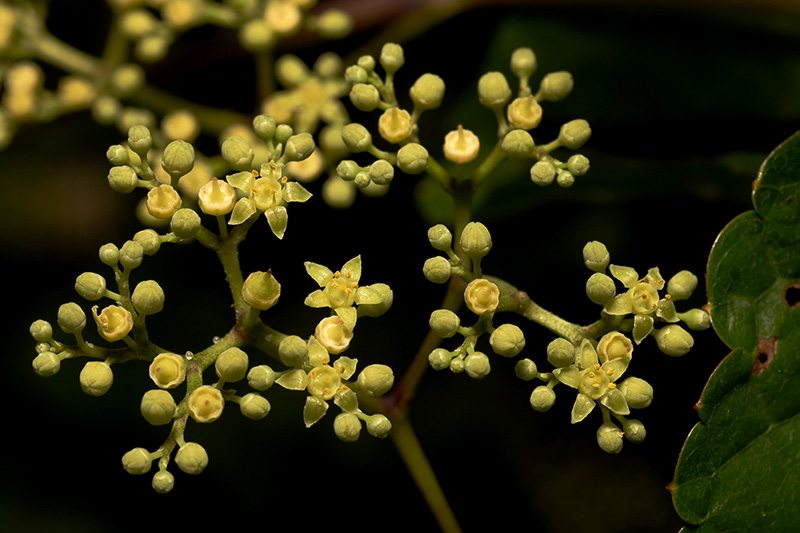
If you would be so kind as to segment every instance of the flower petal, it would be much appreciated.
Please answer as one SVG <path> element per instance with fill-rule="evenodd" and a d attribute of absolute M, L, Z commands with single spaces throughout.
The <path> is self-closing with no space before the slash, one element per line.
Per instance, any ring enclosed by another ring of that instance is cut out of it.
<path fill-rule="evenodd" d="M 628 357 L 618 357 L 608 361 L 601 366 L 601 370 L 607 374 L 611 382 L 615 382 L 622 376 L 629 366 L 630 360 Z"/>
<path fill-rule="evenodd" d="M 308 295 L 305 300 L 304 304 L 309 307 L 315 308 L 330 307 L 330 302 L 329 298 L 325 295 L 323 291 L 318 289 Z"/>
<path fill-rule="evenodd" d="M 323 265 L 308 261 L 307 260 L 304 264 L 306 271 L 320 287 L 325 287 L 333 278 L 333 272 Z"/>
<path fill-rule="evenodd" d="M 638 281 L 639 277 L 636 271 L 630 267 L 621 266 L 611 264 L 613 265 L 609 265 L 609 271 L 613 277 L 622 282 L 625 287 L 629 289 L 635 285 Z"/>
<path fill-rule="evenodd" d="M 634 323 L 632 333 L 634 342 L 638 345 L 646 337 L 653 331 L 654 321 L 653 316 L 638 314 L 634 316 Z"/>
<path fill-rule="evenodd" d="M 244 222 L 256 213 L 256 208 L 253 202 L 248 198 L 241 198 L 236 202 L 228 223 L 231 225 L 237 225 Z"/>
<path fill-rule="evenodd" d="M 309 340 L 308 345 L 308 359 L 310 364 L 315 367 L 326 365 L 330 362 L 330 357 L 328 352 L 316 338 L 312 336 Z"/>
<path fill-rule="evenodd" d="M 351 331 L 354 329 L 357 319 L 357 311 L 355 307 L 350 306 L 348 307 L 338 307 L 334 309 L 335 313 L 342 319 L 344 327 Z"/>
<path fill-rule="evenodd" d="M 265 213 L 267 219 L 270 227 L 274 234 L 280 239 L 282 239 L 286 230 L 288 219 L 288 214 L 286 208 L 283 206 L 279 206 L 268 209 Z"/>
<path fill-rule="evenodd" d="M 580 380 L 580 372 L 576 366 L 567 366 L 565 367 L 557 368 L 553 370 L 553 374 L 558 380 L 560 382 L 572 388 L 577 388 Z"/>
<path fill-rule="evenodd" d="M 226 181 L 232 186 L 248 194 L 249 194 L 255 179 L 252 172 L 244 171 L 226 176 Z"/>
<path fill-rule="evenodd" d="M 599 402 L 613 412 L 614 414 L 623 416 L 630 414 L 630 410 L 624 395 L 620 390 L 615 388 L 616 389 L 610 389 L 602 398 Z"/>
<path fill-rule="evenodd" d="M 662 298 L 658 303 L 658 306 L 656 312 L 656 316 L 663 319 L 667 322 L 674 323 L 679 321 L 674 303 L 671 299 Z"/>
<path fill-rule="evenodd" d="M 293 369 L 282 374 L 275 382 L 285 389 L 292 390 L 303 390 L 307 387 L 309 379 L 305 371 L 301 369 Z"/>
<path fill-rule="evenodd" d="M 389 295 L 379 292 L 367 286 L 363 287 L 357 287 L 355 298 L 355 303 L 359 305 L 377 305 L 383 303 Z"/>
<path fill-rule="evenodd" d="M 313 195 L 298 182 L 289 182 L 285 185 L 284 194 L 284 198 L 289 202 L 306 202 Z"/>
<path fill-rule="evenodd" d="M 360 255 L 348 261 L 345 264 L 342 268 L 341 273 L 345 276 L 350 273 L 348 280 L 356 283 L 360 280 L 362 264 Z"/>
<path fill-rule="evenodd" d="M 616 296 L 606 305 L 604 309 L 607 314 L 615 316 L 622 316 L 632 312 L 632 304 L 630 295 L 626 292 Z"/>
<path fill-rule="evenodd" d="M 599 362 L 596 350 L 588 339 L 584 339 L 581 344 L 577 353 L 577 361 L 582 369 L 591 368 Z"/>
<path fill-rule="evenodd" d="M 303 411 L 303 416 L 306 428 L 310 427 L 322 418 L 326 413 L 329 406 L 324 400 L 313 396 L 307 396 Z"/>
<path fill-rule="evenodd" d="M 591 399 L 587 396 L 581 393 L 580 392 L 577 396 L 571 412 L 571 423 L 574 424 L 579 422 L 586 418 L 590 412 L 595 408 L 595 401 Z"/>

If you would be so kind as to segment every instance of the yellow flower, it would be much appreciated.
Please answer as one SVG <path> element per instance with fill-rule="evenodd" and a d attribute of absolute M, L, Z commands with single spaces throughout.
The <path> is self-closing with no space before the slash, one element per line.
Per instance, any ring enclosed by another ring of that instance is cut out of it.
<path fill-rule="evenodd" d="M 209 423 L 215 421 L 221 416 L 224 406 L 224 400 L 220 390 L 210 385 L 202 385 L 193 391 L 189 397 L 187 404 L 189 412 L 194 420 L 201 423 Z"/>
<path fill-rule="evenodd" d="M 149 368 L 149 375 L 156 385 L 163 389 L 168 389 L 175 388 L 185 380 L 185 366 L 183 358 L 177 354 L 173 353 L 161 353 L 154 359 Z"/>
<path fill-rule="evenodd" d="M 466 288 L 464 293 L 464 297 L 467 307 L 473 312 L 478 315 L 482 315 L 494 312 L 499 304 L 499 289 L 494 283 L 482 278 L 478 278 L 469 283 Z"/>
<path fill-rule="evenodd" d="M 99 334 L 106 340 L 110 342 L 114 342 L 120 340 L 124 337 L 131 331 L 133 324 L 133 319 L 131 313 L 123 307 L 113 305 L 104 308 L 98 315 L 98 306 L 94 306 L 92 310 Z"/>

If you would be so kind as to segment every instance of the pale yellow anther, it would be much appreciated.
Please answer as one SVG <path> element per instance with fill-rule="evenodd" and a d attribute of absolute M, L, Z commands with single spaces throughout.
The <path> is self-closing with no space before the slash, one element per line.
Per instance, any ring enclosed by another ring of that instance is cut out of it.
<path fill-rule="evenodd" d="M 352 293 L 352 289 L 348 287 L 349 288 L 343 288 L 344 291 L 348 294 Z"/>
<path fill-rule="evenodd" d="M 592 386 L 596 389 L 599 389 L 600 388 L 600 384 L 598 383 L 594 383 Z"/>
<path fill-rule="evenodd" d="M 312 379 L 317 377 L 317 372 L 316 370 L 312 370 L 309 375 Z"/>
<path fill-rule="evenodd" d="M 357 282 L 352 282 L 351 284 L 351 288 L 357 288 L 358 285 Z"/>
<path fill-rule="evenodd" d="M 344 385 L 341 385 L 339 389 L 340 391 L 344 392 L 348 390 L 348 387 Z M 343 370 L 342 371 L 343 373 Z"/>
<path fill-rule="evenodd" d="M 288 180 L 289 179 L 285 176 L 281 178 L 281 182 L 282 184 L 286 184 Z"/>
<path fill-rule="evenodd" d="M 336 278 L 339 278 L 341 274 L 340 271 L 336 271 L 334 274 L 335 279 Z"/>
<path fill-rule="evenodd" d="M 270 168 L 273 170 L 275 170 L 277 167 L 275 163 L 271 161 L 269 164 Z"/>
<path fill-rule="evenodd" d="M 347 271 L 345 275 L 348 279 L 349 278 L 352 276 L 352 273 L 348 271 L 348 273 Z"/>
<path fill-rule="evenodd" d="M 257 170 L 253 169 L 252 171 L 252 175 L 256 178 L 260 177 L 259 176 L 259 174 Z"/>
<path fill-rule="evenodd" d="M 611 376 L 614 373 L 614 369 L 612 368 L 607 371 L 607 375 Z"/>
<path fill-rule="evenodd" d="M 597 362 L 594 366 L 594 370 L 599 370 L 601 367 L 602 366 L 598 363 Z"/>
<path fill-rule="evenodd" d="M 332 282 L 331 285 L 331 287 L 335 289 L 336 288 L 338 288 L 338 283 L 334 282 Z"/>
<path fill-rule="evenodd" d="M 609 389 L 614 389 L 618 386 L 614 383 L 609 383 L 608 386 Z"/>
<path fill-rule="evenodd" d="M 593 378 L 595 377 L 595 373 L 593 372 L 589 372 L 589 377 Z"/>

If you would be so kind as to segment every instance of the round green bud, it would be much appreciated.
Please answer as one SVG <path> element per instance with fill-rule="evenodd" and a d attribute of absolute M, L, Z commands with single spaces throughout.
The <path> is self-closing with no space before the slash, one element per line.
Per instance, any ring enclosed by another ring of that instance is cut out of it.
<path fill-rule="evenodd" d="M 272 274 L 270 269 L 269 271 L 257 271 L 250 274 L 244 282 L 242 289 L 242 297 L 250 306 L 261 311 L 268 310 L 276 304 L 281 294 L 281 285 Z"/>
<path fill-rule="evenodd" d="M 535 388 L 530 395 L 530 404 L 532 408 L 538 412 L 546 412 L 554 405 L 556 398 L 555 392 L 547 386 L 542 385 Z"/>
<path fill-rule="evenodd" d="M 82 390 L 87 394 L 93 396 L 102 396 L 108 391 L 113 383 L 113 373 L 109 365 L 104 362 L 96 361 L 91 361 L 85 364 L 79 376 L 79 380 Z"/>
<path fill-rule="evenodd" d="M 132 9 L 121 14 L 119 21 L 119 30 L 129 39 L 134 40 L 156 30 L 157 24 L 156 20 L 150 12 L 143 9 Z"/>
<path fill-rule="evenodd" d="M 481 379 L 490 373 L 491 369 L 489 358 L 482 352 L 475 351 L 467 356 L 464 361 L 464 366 L 467 373 L 472 379 Z"/>
<path fill-rule="evenodd" d="M 478 90 L 479 100 L 481 104 L 492 109 L 497 109 L 502 107 L 510 100 L 512 93 L 507 80 L 505 76 L 500 72 L 493 71 L 485 74 L 479 79 L 478 86 Z"/>
<path fill-rule="evenodd" d="M 352 160 L 342 160 L 337 166 L 336 172 L 342 179 L 350 181 L 354 179 L 359 173 L 363 171 L 362 167 Z"/>
<path fill-rule="evenodd" d="M 548 343 L 547 350 L 547 356 L 548 362 L 556 368 L 566 367 L 570 365 L 574 362 L 575 346 L 569 341 L 560 337 Z"/>
<path fill-rule="evenodd" d="M 469 222 L 463 230 L 460 240 L 460 246 L 463 252 L 473 259 L 479 258 L 488 254 L 492 246 L 492 241 L 491 236 L 486 226 L 479 222 Z"/>
<path fill-rule="evenodd" d="M 409 94 L 416 107 L 421 110 L 431 110 L 439 107 L 443 99 L 445 91 L 445 84 L 441 77 L 430 73 L 425 73 L 417 79 L 410 89 Z"/>
<path fill-rule="evenodd" d="M 150 131 L 145 125 L 134 125 L 128 131 L 128 145 L 134 152 L 140 155 L 145 154 L 152 148 L 153 140 Z"/>
<path fill-rule="evenodd" d="M 137 40 L 134 47 L 134 54 L 137 59 L 144 63 L 150 62 L 151 63 L 159 61 L 165 57 L 168 51 L 171 40 L 171 36 L 169 32 L 163 31 L 159 31 L 145 35 Z"/>
<path fill-rule="evenodd" d="M 570 94 L 574 85 L 574 81 L 571 73 L 564 71 L 559 71 L 546 74 L 542 79 L 540 83 L 539 94 L 539 101 L 550 101 L 555 102 L 563 99 Z"/>
<path fill-rule="evenodd" d="M 298 85 L 306 79 L 309 75 L 308 68 L 303 61 L 293 54 L 287 54 L 282 56 L 276 61 L 275 68 L 276 75 L 280 83 L 287 87 L 293 87 Z"/>
<path fill-rule="evenodd" d="M 683 270 L 674 275 L 668 282 L 667 287 L 667 291 L 672 300 L 684 300 L 689 298 L 698 285 L 698 277 L 687 270 Z"/>
<path fill-rule="evenodd" d="M 114 91 L 114 96 L 121 98 L 129 96 L 141 87 L 145 80 L 145 73 L 143 69 L 140 65 L 132 63 L 125 63 L 113 69 L 108 75 L 108 82 L 110 86 Z"/>
<path fill-rule="evenodd" d="M 63 332 L 69 334 L 74 334 L 84 329 L 86 325 L 86 315 L 82 308 L 77 303 L 69 302 L 60 306 L 57 315 L 57 323 Z"/>
<path fill-rule="evenodd" d="M 131 300 L 137 312 L 143 315 L 150 315 L 158 313 L 163 309 L 165 298 L 164 292 L 160 285 L 155 280 L 148 280 L 138 283 L 131 296 Z"/>
<path fill-rule="evenodd" d="M 151 467 L 152 461 L 150 453 L 145 448 L 137 447 L 127 452 L 122 458 L 122 462 L 124 470 L 127 472 L 134 475 L 140 475 L 149 471 Z"/>
<path fill-rule="evenodd" d="M 247 378 L 249 386 L 257 390 L 267 390 L 272 387 L 277 376 L 276 375 L 272 368 L 267 365 L 259 365 L 251 368 L 247 375 Z"/>
<path fill-rule="evenodd" d="M 278 347 L 278 353 L 281 360 L 287 367 L 298 367 L 302 365 L 305 360 L 308 353 L 308 347 L 306 342 L 300 337 L 293 334 L 282 339 Z"/>
<path fill-rule="evenodd" d="M 692 336 L 680 326 L 675 324 L 670 324 L 658 331 L 655 336 L 659 349 L 664 353 L 671 356 L 682 356 L 689 352 L 694 343 Z"/>
<path fill-rule="evenodd" d="M 272 28 L 268 25 L 264 19 L 254 19 L 243 23 L 238 32 L 238 39 L 243 48 L 251 52 L 263 51 L 269 49 L 274 42 L 275 38 L 275 33 Z"/>
<path fill-rule="evenodd" d="M 596 434 L 598 443 L 601 449 L 607 453 L 616 454 L 622 450 L 624 433 L 614 424 L 610 422 L 606 422 L 601 425 Z"/>
<path fill-rule="evenodd" d="M 447 338 L 453 337 L 457 333 L 460 326 L 460 318 L 453 311 L 445 309 L 439 309 L 432 312 L 429 321 L 430 328 L 440 337 Z"/>
<path fill-rule="evenodd" d="M 367 171 L 361 171 L 357 173 L 353 181 L 356 186 L 363 189 L 367 187 L 371 184 L 371 180 Z"/>
<path fill-rule="evenodd" d="M 151 229 L 146 229 L 138 232 L 134 235 L 133 240 L 141 246 L 144 254 L 151 256 L 155 254 L 160 248 L 161 241 L 157 232 Z"/>
<path fill-rule="evenodd" d="M 255 393 L 249 393 L 242 397 L 239 403 L 241 413 L 248 418 L 255 420 L 258 420 L 263 418 L 269 414 L 271 406 L 268 400 L 259 394 Z"/>
<path fill-rule="evenodd" d="M 526 358 L 521 360 L 516 363 L 515 368 L 515 374 L 517 377 L 526 381 L 529 381 L 535 378 L 539 375 L 536 364 L 531 360 Z"/>
<path fill-rule="evenodd" d="M 339 439 L 345 442 L 355 442 L 359 437 L 361 429 L 361 422 L 356 415 L 349 413 L 340 413 L 334 420 L 334 432 Z"/>
<path fill-rule="evenodd" d="M 433 283 L 442 284 L 448 282 L 452 273 L 452 266 L 449 260 L 441 256 L 435 256 L 426 260 L 423 266 L 423 273 L 426 278 Z"/>
<path fill-rule="evenodd" d="M 348 13 L 340 9 L 330 8 L 322 12 L 317 16 L 314 24 L 314 28 L 323 38 L 330 39 L 342 39 L 351 32 L 354 25 L 354 20 Z"/>
<path fill-rule="evenodd" d="M 363 369 L 359 374 L 357 380 L 359 386 L 367 395 L 375 397 L 385 394 L 392 386 L 394 382 L 394 375 L 392 369 L 386 365 L 380 364 L 372 364 Z"/>
<path fill-rule="evenodd" d="M 389 310 L 393 302 L 393 290 L 386 284 L 378 283 L 370 285 L 371 289 L 379 293 L 382 299 L 381 303 L 375 304 L 360 304 L 357 309 L 359 317 L 365 316 L 372 317 L 377 317 L 382 315 Z"/>
<path fill-rule="evenodd" d="M 373 111 L 379 105 L 381 98 L 378 90 L 374 85 L 363 83 L 355 83 L 351 89 L 349 97 L 354 106 L 358 109 L 365 112 Z"/>
<path fill-rule="evenodd" d="M 412 175 L 420 174 L 426 170 L 429 156 L 428 151 L 420 144 L 411 142 L 401 147 L 397 153 L 397 165 L 401 170 L 407 174 Z"/>
<path fill-rule="evenodd" d="M 175 462 L 182 471 L 189 474 L 199 474 L 208 466 L 208 456 L 206 451 L 200 444 L 192 442 L 187 442 L 180 447 L 175 457 Z"/>
<path fill-rule="evenodd" d="M 288 141 L 289 138 L 294 134 L 294 130 L 290 125 L 286 124 L 277 124 L 274 139 L 276 143 L 282 144 Z"/>
<path fill-rule="evenodd" d="M 363 66 L 359 65 L 352 65 L 345 70 L 345 80 L 349 83 L 354 84 L 359 83 L 363 83 L 367 81 L 369 75 L 367 70 Z"/>
<path fill-rule="evenodd" d="M 363 152 L 372 146 L 372 138 L 370 133 L 363 125 L 356 123 L 351 123 L 346 125 L 342 129 L 342 139 L 349 151 L 356 153 Z"/>
<path fill-rule="evenodd" d="M 195 160 L 195 152 L 193 146 L 188 142 L 181 140 L 174 140 L 165 147 L 162 157 L 162 168 L 168 173 L 174 177 L 180 177 L 192 170 Z"/>
<path fill-rule="evenodd" d="M 173 397 L 168 391 L 160 389 L 154 389 L 146 392 L 143 396 L 140 405 L 140 410 L 142 415 L 148 423 L 155 426 L 164 425 L 171 422 L 176 412 L 176 403 Z"/>
<path fill-rule="evenodd" d="M 377 63 L 374 57 L 370 55 L 361 55 L 357 61 L 357 65 L 362 68 L 366 71 L 369 72 L 374 70 L 377 64 Z"/>
<path fill-rule="evenodd" d="M 231 347 L 222 352 L 217 358 L 215 362 L 215 370 L 218 377 L 222 380 L 228 382 L 234 382 L 242 380 L 247 373 L 249 362 L 248 355 L 244 351 L 237 347 Z"/>
<path fill-rule="evenodd" d="M 644 441 L 646 437 L 646 429 L 642 422 L 638 420 L 629 420 L 625 419 L 623 423 L 624 436 L 631 442 L 640 443 Z"/>
<path fill-rule="evenodd" d="M 636 409 L 643 409 L 651 404 L 653 397 L 653 388 L 649 383 L 642 379 L 635 377 L 628 377 L 619 385 L 619 389 L 624 395 L 629 407 Z"/>
<path fill-rule="evenodd" d="M 589 278 L 586 283 L 586 293 L 591 301 L 599 305 L 604 305 L 616 296 L 616 287 L 612 278 L 601 272 L 594 272 Z"/>
<path fill-rule="evenodd" d="M 130 159 L 128 151 L 125 147 L 119 144 L 117 144 L 109 147 L 106 153 L 106 157 L 109 162 L 113 165 L 118 166 L 126 165 L 130 163 Z"/>
<path fill-rule="evenodd" d="M 550 184 L 556 179 L 557 170 L 555 166 L 548 161 L 539 161 L 533 165 L 530 170 L 530 174 L 532 182 L 540 186 L 545 186 Z"/>
<path fill-rule="evenodd" d="M 104 95 L 96 98 L 92 103 L 91 110 L 92 118 L 100 124 L 107 125 L 113 124 L 118 116 L 119 116 L 121 107 L 119 100 L 109 95 Z"/>
<path fill-rule="evenodd" d="M 43 351 L 34 358 L 32 362 L 32 366 L 36 374 L 43 377 L 49 377 L 59 372 L 60 368 L 61 368 L 60 359 L 57 354 L 50 351 Z"/>
<path fill-rule="evenodd" d="M 152 486 L 155 491 L 161 494 L 169 493 L 174 487 L 174 475 L 165 470 L 161 470 L 153 476 L 152 482 Z"/>
<path fill-rule="evenodd" d="M 523 332 L 518 326 L 511 324 L 501 324 L 490 336 L 489 341 L 493 351 L 499 355 L 506 357 L 514 357 L 519 354 L 525 345 L 525 338 Z"/>
<path fill-rule="evenodd" d="M 276 121 L 270 116 L 266 114 L 259 114 L 253 120 L 253 129 L 255 134 L 262 140 L 266 142 L 272 139 L 275 134 L 277 126 Z"/>
<path fill-rule="evenodd" d="M 381 185 L 386 185 L 390 183 L 394 176 L 394 167 L 387 160 L 379 159 L 370 165 L 369 170 L 369 175 L 372 182 Z"/>
<path fill-rule="evenodd" d="M 438 224 L 431 227 L 428 231 L 428 237 L 429 241 L 434 248 L 441 251 L 451 250 L 452 241 L 452 235 L 449 229 L 442 224 Z"/>
<path fill-rule="evenodd" d="M 221 148 L 221 154 L 227 165 L 233 170 L 242 171 L 252 168 L 252 163 L 254 156 L 254 152 L 248 141 L 238 135 L 232 135 L 223 142 Z"/>
<path fill-rule="evenodd" d="M 584 247 L 582 252 L 584 263 L 589 269 L 598 272 L 604 272 L 610 261 L 610 255 L 605 245 L 598 241 L 589 241 Z"/>
<path fill-rule="evenodd" d="M 78 294 L 84 298 L 91 301 L 98 300 L 104 296 L 106 292 L 106 281 L 104 277 L 98 274 L 89 272 L 85 272 L 78 276 L 75 283 L 75 289 Z"/>
<path fill-rule="evenodd" d="M 428 359 L 430 366 L 435 370 L 441 370 L 450 367 L 451 361 L 453 357 L 453 354 L 444 348 L 436 348 L 429 354 Z"/>
<path fill-rule="evenodd" d="M 506 134 L 501 143 L 501 148 L 505 155 L 510 159 L 525 159 L 532 156 L 534 148 L 534 142 L 532 137 L 527 131 L 520 129 L 515 129 Z"/>
<path fill-rule="evenodd" d="M 590 165 L 588 158 L 580 154 L 573 154 L 567 161 L 567 168 L 572 174 L 576 176 L 580 176 L 584 175 L 588 172 Z"/>
<path fill-rule="evenodd" d="M 182 208 L 177 210 L 170 220 L 170 229 L 176 236 L 182 239 L 188 239 L 194 237 L 201 227 L 201 220 L 199 215 L 191 208 Z"/>
<path fill-rule="evenodd" d="M 52 338 L 53 332 L 52 325 L 47 321 L 41 319 L 37 319 L 30 325 L 29 331 L 34 340 L 41 343 L 49 342 Z"/>
<path fill-rule="evenodd" d="M 708 329 L 711 325 L 710 316 L 706 310 L 698 308 L 694 308 L 682 313 L 678 313 L 678 318 L 684 322 L 690 329 L 697 331 Z"/>
<path fill-rule="evenodd" d="M 560 187 L 565 188 L 571 187 L 574 183 L 575 179 L 573 174 L 567 170 L 563 169 L 558 171 L 556 178 L 556 182 Z"/>
<path fill-rule="evenodd" d="M 117 192 L 126 194 L 135 190 L 138 183 L 138 176 L 132 168 L 127 166 L 114 166 L 109 171 L 107 178 L 110 188 Z"/>
<path fill-rule="evenodd" d="M 100 247 L 99 252 L 99 257 L 100 261 L 109 266 L 115 266 L 119 261 L 119 250 L 117 246 L 112 243 L 108 243 Z"/>
<path fill-rule="evenodd" d="M 308 133 L 301 133 L 290 136 L 285 145 L 284 154 L 288 161 L 301 161 L 307 159 L 314 151 L 316 147 L 313 137 Z"/>
<path fill-rule="evenodd" d="M 376 414 L 369 417 L 366 422 L 367 431 L 371 435 L 377 438 L 383 438 L 387 437 L 392 427 L 391 421 L 383 414 Z"/>
<path fill-rule="evenodd" d="M 577 119 L 566 123 L 561 127 L 558 138 L 565 147 L 572 149 L 576 149 L 581 147 L 589 138 L 592 132 L 589 123 L 585 120 L 581 119 Z"/>
<path fill-rule="evenodd" d="M 457 374 L 464 372 L 465 368 L 465 365 L 463 357 L 456 356 L 451 359 L 450 363 L 449 368 L 452 373 Z"/>
<path fill-rule="evenodd" d="M 125 242 L 120 250 L 119 260 L 123 267 L 130 269 L 138 267 L 142 261 L 144 253 L 142 246 L 134 241 L 130 240 Z"/>
<path fill-rule="evenodd" d="M 511 71 L 519 78 L 528 78 L 537 70 L 537 60 L 534 51 L 530 48 L 517 48 L 512 52 L 510 64 Z"/>
<path fill-rule="evenodd" d="M 404 53 L 403 49 L 399 44 L 393 43 L 386 43 L 382 48 L 379 60 L 380 63 L 386 73 L 393 73 L 403 66 L 404 62 Z"/>

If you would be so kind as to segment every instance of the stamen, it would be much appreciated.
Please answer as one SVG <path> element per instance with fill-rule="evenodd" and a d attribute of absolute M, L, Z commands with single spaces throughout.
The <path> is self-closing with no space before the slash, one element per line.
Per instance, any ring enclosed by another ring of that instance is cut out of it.
<path fill-rule="evenodd" d="M 609 383 L 608 386 L 609 389 L 616 389 L 617 385 L 614 383 Z"/>

